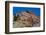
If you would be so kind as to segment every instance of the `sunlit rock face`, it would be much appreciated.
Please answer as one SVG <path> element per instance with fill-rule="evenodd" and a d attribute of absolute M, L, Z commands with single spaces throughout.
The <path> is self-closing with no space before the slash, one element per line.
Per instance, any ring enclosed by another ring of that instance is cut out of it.
<path fill-rule="evenodd" d="M 16 21 L 15 20 L 13 26 L 14 28 L 21 27 L 31 27 L 36 26 L 36 27 L 40 26 L 40 20 L 38 19 L 41 19 L 34 14 L 35 13 L 29 12 L 20 12 L 22 13 L 17 13 L 19 17 L 18 17 Z M 14 17 L 14 19 L 15 19 L 15 18 Z"/>

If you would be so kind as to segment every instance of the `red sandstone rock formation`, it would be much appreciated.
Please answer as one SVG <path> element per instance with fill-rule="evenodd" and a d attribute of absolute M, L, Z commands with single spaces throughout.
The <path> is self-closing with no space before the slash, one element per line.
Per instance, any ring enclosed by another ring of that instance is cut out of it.
<path fill-rule="evenodd" d="M 21 21 L 21 24 L 20 25 L 24 27 L 24 26 L 27 27 L 31 27 L 33 23 L 39 23 L 40 21 L 39 17 L 37 17 L 34 13 L 30 12 L 20 12 L 22 13 L 17 13 L 21 15 L 17 20 Z"/>

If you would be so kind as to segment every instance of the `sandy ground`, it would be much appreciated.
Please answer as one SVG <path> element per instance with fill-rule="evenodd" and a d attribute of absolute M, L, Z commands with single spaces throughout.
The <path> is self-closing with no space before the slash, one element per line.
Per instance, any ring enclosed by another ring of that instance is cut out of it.
<path fill-rule="evenodd" d="M 13 28 L 24 27 L 25 27 L 25 25 L 21 23 L 17 22 L 14 21 Z M 34 23 L 36 24 L 33 23 L 32 27 L 39 27 L 40 25 L 40 23 Z"/>

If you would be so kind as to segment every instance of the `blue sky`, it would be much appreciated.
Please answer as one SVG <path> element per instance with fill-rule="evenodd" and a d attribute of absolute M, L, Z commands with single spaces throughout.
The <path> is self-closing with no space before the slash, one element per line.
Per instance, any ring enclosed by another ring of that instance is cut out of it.
<path fill-rule="evenodd" d="M 27 7 L 13 7 L 13 12 L 14 16 L 17 12 L 21 12 L 24 11 L 22 12 L 27 11 L 33 12 L 36 16 L 40 16 L 40 8 L 35 8 L 29 7 L 31 8 Z"/>

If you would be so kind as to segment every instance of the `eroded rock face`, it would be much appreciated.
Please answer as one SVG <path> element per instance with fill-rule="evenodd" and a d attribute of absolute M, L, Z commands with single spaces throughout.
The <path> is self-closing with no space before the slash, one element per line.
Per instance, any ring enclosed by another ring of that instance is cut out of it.
<path fill-rule="evenodd" d="M 30 12 L 31 13 L 27 12 L 29 13 L 25 12 L 21 12 L 20 14 L 22 15 L 18 17 L 16 22 L 15 20 L 14 23 L 14 27 L 32 27 L 33 25 L 33 23 L 39 23 L 40 19 L 39 21 L 39 18 L 32 13 Z"/>

